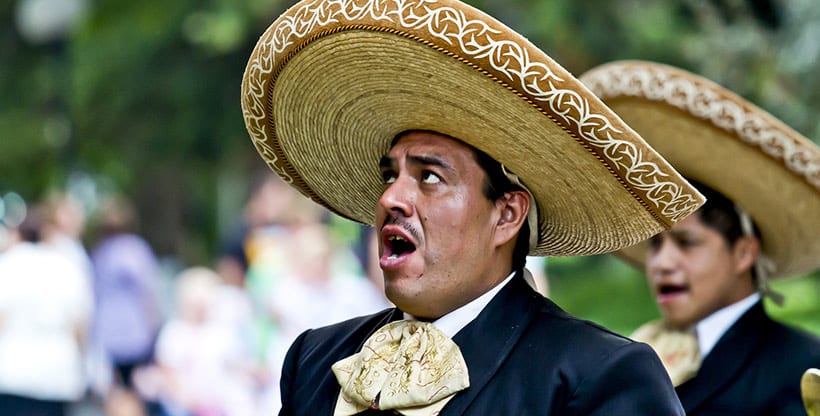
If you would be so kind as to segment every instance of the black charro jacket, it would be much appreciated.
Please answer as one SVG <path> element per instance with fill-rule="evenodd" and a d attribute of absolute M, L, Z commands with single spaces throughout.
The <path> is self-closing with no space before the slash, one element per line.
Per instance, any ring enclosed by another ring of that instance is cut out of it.
<path fill-rule="evenodd" d="M 570 316 L 552 302 L 532 290 L 519 273 L 494 298 L 476 318 L 452 338 L 460 348 L 468 367 L 470 387 L 458 393 L 443 409 L 439 416 L 472 415 L 586 415 L 683 415 L 683 411 L 668 377 L 657 356 L 647 345 L 634 342 L 594 324 Z M 333 363 L 357 352 L 372 333 L 390 321 L 401 319 L 404 313 L 396 309 L 389 309 L 376 314 L 305 332 L 293 343 L 285 360 L 281 381 L 282 403 L 281 416 L 332 416 L 340 388 L 331 369 Z M 393 414 L 369 410 L 362 414 Z"/>

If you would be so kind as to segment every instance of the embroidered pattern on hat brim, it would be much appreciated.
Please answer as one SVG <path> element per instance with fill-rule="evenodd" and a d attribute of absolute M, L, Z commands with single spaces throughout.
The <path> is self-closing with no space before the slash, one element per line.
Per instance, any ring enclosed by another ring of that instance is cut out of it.
<path fill-rule="evenodd" d="M 677 108 L 692 116 L 710 123 L 783 164 L 787 169 L 804 179 L 820 193 L 820 154 L 810 142 L 796 138 L 797 133 L 774 121 L 761 110 L 749 105 L 741 105 L 737 99 L 715 84 L 701 80 L 697 81 L 690 76 L 668 67 L 644 64 L 618 63 L 606 65 L 582 75 L 582 81 L 603 100 L 624 96 L 641 98 L 651 101 L 664 103 Z"/>

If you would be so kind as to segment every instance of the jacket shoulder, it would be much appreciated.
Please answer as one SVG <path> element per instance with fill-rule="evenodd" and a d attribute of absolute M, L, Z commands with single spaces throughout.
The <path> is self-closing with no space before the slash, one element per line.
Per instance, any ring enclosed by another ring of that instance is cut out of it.
<path fill-rule="evenodd" d="M 773 319 L 770 328 L 764 339 L 764 350 L 777 351 L 777 355 L 784 357 L 789 357 L 788 364 L 804 369 L 811 367 L 820 367 L 820 338 L 811 333 L 774 320 Z M 779 366 L 789 365 L 779 360 L 771 360 Z"/>
<path fill-rule="evenodd" d="M 576 317 L 566 312 L 549 299 L 545 299 L 534 325 L 534 331 L 552 333 L 556 336 L 560 336 L 565 344 L 584 346 L 595 349 L 608 350 L 614 350 L 636 342 L 625 336 L 617 333 L 594 322 Z"/>
<path fill-rule="evenodd" d="M 349 319 L 344 321 L 323 327 L 307 330 L 299 336 L 300 353 L 302 360 L 311 361 L 314 355 L 321 357 L 342 357 L 352 354 L 351 349 L 355 350 L 370 334 L 389 320 L 396 309 L 390 308 L 373 314 Z"/>

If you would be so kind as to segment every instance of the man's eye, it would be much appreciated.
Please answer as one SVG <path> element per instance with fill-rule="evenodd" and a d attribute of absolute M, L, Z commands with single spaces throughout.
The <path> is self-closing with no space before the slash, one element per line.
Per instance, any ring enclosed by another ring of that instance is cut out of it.
<path fill-rule="evenodd" d="M 684 248 L 686 247 L 690 247 L 696 245 L 696 241 L 695 241 L 691 239 L 684 238 L 682 238 L 677 240 L 678 247 L 679 246 Z"/>
<path fill-rule="evenodd" d="M 422 182 L 428 184 L 434 184 L 439 183 L 441 182 L 441 178 L 437 175 L 435 173 L 428 171 L 426 171 L 422 173 Z"/>
<path fill-rule="evenodd" d="M 391 184 L 396 181 L 396 176 L 394 172 L 390 171 L 383 171 L 382 174 L 382 179 L 384 184 Z"/>

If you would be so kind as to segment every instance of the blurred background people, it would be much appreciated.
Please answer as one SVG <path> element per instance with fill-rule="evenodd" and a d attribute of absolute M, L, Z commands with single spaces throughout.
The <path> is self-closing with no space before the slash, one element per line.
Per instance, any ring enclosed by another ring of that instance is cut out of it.
<path fill-rule="evenodd" d="M 136 393 L 130 390 L 118 387 L 114 387 L 109 392 L 102 408 L 102 413 L 106 416 L 146 416 L 148 413 L 144 402 Z"/>
<path fill-rule="evenodd" d="M 221 251 L 215 270 L 227 280 L 244 284 L 245 276 L 254 253 L 255 245 L 253 239 L 261 234 L 276 234 L 289 222 L 294 215 L 294 201 L 302 196 L 297 194 L 276 175 L 271 172 L 266 171 L 261 173 L 257 173 L 251 184 L 240 220 L 222 243 Z"/>
<path fill-rule="evenodd" d="M 15 416 L 66 415 L 71 404 L 79 401 L 86 391 L 87 383 L 84 362 L 88 329 L 93 308 L 93 294 L 83 270 L 60 252 L 40 243 L 42 220 L 42 208 L 29 209 L 25 219 L 19 226 L 9 229 L 10 246 L 0 254 L 0 408 L 2 415 Z"/>
<path fill-rule="evenodd" d="M 257 390 L 267 391 L 271 383 L 277 383 L 269 362 L 270 351 L 279 335 L 279 326 L 270 311 L 270 299 L 276 283 L 281 278 L 288 266 L 289 260 L 286 248 L 290 243 L 290 229 L 304 223 L 319 222 L 324 213 L 287 185 L 274 172 L 266 171 L 255 174 L 238 223 L 222 243 L 221 251 L 217 258 L 215 270 L 224 280 L 223 300 L 232 298 L 237 302 L 245 304 L 240 310 L 250 305 L 250 334 L 247 341 L 250 345 L 251 366 L 257 380 Z M 232 315 L 236 319 L 244 320 L 235 308 L 232 313 L 225 313 L 226 307 L 219 315 L 225 317 Z M 240 331 L 246 336 L 243 323 Z M 231 291 L 235 296 L 230 296 Z"/>
<path fill-rule="evenodd" d="M 42 240 L 44 246 L 52 249 L 73 263 L 82 273 L 84 278 L 93 292 L 94 282 L 94 268 L 90 257 L 83 242 L 83 238 L 86 232 L 86 214 L 85 209 L 78 198 L 68 192 L 56 191 L 51 191 L 43 198 L 42 205 L 43 219 L 41 228 Z M 89 387 L 87 399 L 91 401 L 99 400 L 106 395 L 106 391 L 111 382 L 111 366 L 100 344 L 93 337 L 92 331 L 88 331 L 86 345 L 85 358 L 85 366 Z"/>
<path fill-rule="evenodd" d="M 388 303 L 379 284 L 383 284 L 380 279 L 370 280 L 355 258 L 352 249 L 335 241 L 327 224 L 317 221 L 290 226 L 287 232 L 287 245 L 281 246 L 279 255 L 285 259 L 279 276 L 275 277 L 269 291 L 264 313 L 269 316 L 273 327 L 273 332 L 266 346 L 264 362 L 269 371 L 269 381 L 262 400 L 266 409 L 276 409 L 280 408 L 278 383 L 282 364 L 288 347 L 298 335 L 306 329 L 318 327 L 344 319 L 376 312 L 387 307 Z"/>
<path fill-rule="evenodd" d="M 348 318 L 376 312 L 387 307 L 388 303 L 382 292 L 367 278 L 344 269 L 337 261 L 348 254 L 347 248 L 337 246 L 333 240 L 327 226 L 321 223 L 314 223 L 295 227 L 292 231 L 285 252 L 288 260 L 287 271 L 271 290 L 270 309 L 276 320 L 280 329 L 280 339 L 288 346 L 304 329 L 319 327 Z"/>
<path fill-rule="evenodd" d="M 98 241 L 91 254 L 95 274 L 94 286 L 96 306 L 93 336 L 105 353 L 114 371 L 114 383 L 132 390 L 134 369 L 151 361 L 155 339 L 161 323 L 162 316 L 156 293 L 159 276 L 158 261 L 151 247 L 142 237 L 135 233 L 136 215 L 130 202 L 125 196 L 112 196 L 102 202 L 98 210 L 97 225 Z"/>
<path fill-rule="evenodd" d="M 42 241 L 47 245 L 58 251 L 78 266 L 91 284 L 93 273 L 93 267 L 88 253 L 82 240 L 86 229 L 86 212 L 80 201 L 70 194 L 65 192 L 54 191 L 47 194 L 42 203 L 43 214 L 42 235 Z"/>
<path fill-rule="evenodd" d="M 221 288 L 223 284 L 219 275 L 212 270 L 204 267 L 192 267 L 181 272 L 175 279 L 176 288 L 175 313 L 162 327 L 156 346 L 156 367 L 159 371 L 159 376 L 152 387 L 165 414 L 172 416 L 249 416 L 255 413 L 255 378 L 250 364 L 251 358 L 246 340 L 237 332 L 236 321 L 223 319 L 218 312 L 223 311 L 219 304 L 223 301 Z"/>

